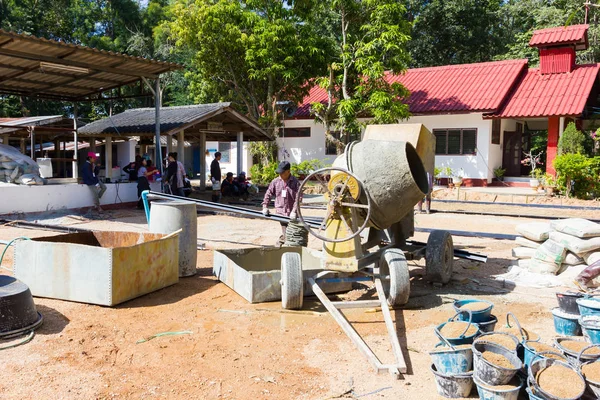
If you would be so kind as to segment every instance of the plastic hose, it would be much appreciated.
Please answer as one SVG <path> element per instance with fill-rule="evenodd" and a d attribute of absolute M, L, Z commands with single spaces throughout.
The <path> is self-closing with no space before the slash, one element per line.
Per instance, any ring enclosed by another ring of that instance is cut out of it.
<path fill-rule="evenodd" d="M 21 236 L 22 237 L 18 237 L 8 242 L 8 243 L 0 256 L 0 268 L 4 269 L 8 271 L 12 272 L 12 270 L 1 266 L 2 265 L 2 261 L 5 254 L 8 249 L 12 244 L 14 242 L 18 240 L 31 240 L 30 238 Z"/>

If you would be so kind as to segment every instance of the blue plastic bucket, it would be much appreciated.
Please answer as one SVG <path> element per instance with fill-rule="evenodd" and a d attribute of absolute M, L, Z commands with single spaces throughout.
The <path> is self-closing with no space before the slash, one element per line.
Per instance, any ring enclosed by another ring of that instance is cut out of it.
<path fill-rule="evenodd" d="M 472 370 L 473 362 L 473 353 L 470 345 L 463 345 L 461 346 L 457 346 L 453 348 L 446 346 L 437 348 L 429 353 L 436 368 L 436 370 L 442 374 L 451 375 L 463 374 Z"/>
<path fill-rule="evenodd" d="M 593 298 L 586 297 L 582 298 L 576 300 L 579 310 L 581 316 L 594 315 L 600 316 L 600 301 Z"/>
<path fill-rule="evenodd" d="M 523 362 L 525 370 L 527 370 L 527 368 L 531 363 L 533 359 L 536 355 L 540 354 L 540 358 L 544 354 L 552 354 L 561 358 L 562 361 L 567 361 L 566 357 L 557 349 L 554 347 L 547 344 L 548 348 L 542 350 L 538 348 L 537 350 L 533 346 L 540 342 L 534 341 L 527 341 L 522 343 L 523 351 Z"/>
<path fill-rule="evenodd" d="M 529 397 L 529 400 L 545 400 L 545 398 L 537 396 L 534 392 L 536 390 L 532 389 L 528 384 L 528 388 L 527 386 L 526 391 Z"/>
<path fill-rule="evenodd" d="M 600 344 L 600 316 L 592 315 L 582 315 L 579 320 L 584 336 L 593 344 Z"/>
<path fill-rule="evenodd" d="M 551 310 L 553 315 L 555 331 L 558 335 L 563 336 L 579 336 L 581 333 L 581 329 L 580 325 L 578 321 L 580 315 L 566 313 L 557 307 Z"/>
<path fill-rule="evenodd" d="M 486 384 L 474 375 L 473 380 L 477 388 L 480 400 L 518 400 L 519 393 L 523 385 L 523 381 L 516 377 L 507 385 L 514 386 L 514 388 L 506 389 L 500 389 L 496 387 Z"/>
<path fill-rule="evenodd" d="M 483 322 L 487 322 L 491 320 L 491 314 L 494 304 L 488 301 L 475 299 L 468 299 L 464 300 L 454 301 L 454 308 L 457 313 L 459 313 L 459 320 L 466 321 L 469 319 L 469 315 L 465 311 L 465 309 L 461 309 L 461 307 L 471 304 L 479 303 L 478 306 L 485 306 L 485 308 L 474 310 L 469 309 L 472 315 L 472 322 L 476 323 Z"/>
<path fill-rule="evenodd" d="M 474 340 L 480 333 L 478 325 L 473 323 L 470 319 L 467 321 L 459 321 L 455 320 L 459 315 L 461 313 L 457 313 L 451 318 L 446 322 L 439 325 L 435 328 L 435 333 L 444 341 L 448 344 L 454 346 L 468 344 L 472 344 Z M 442 334 L 442 329 L 448 324 L 459 324 L 461 333 L 454 337 L 449 337 Z M 467 334 L 470 327 L 475 327 L 475 333 L 471 334 Z"/>

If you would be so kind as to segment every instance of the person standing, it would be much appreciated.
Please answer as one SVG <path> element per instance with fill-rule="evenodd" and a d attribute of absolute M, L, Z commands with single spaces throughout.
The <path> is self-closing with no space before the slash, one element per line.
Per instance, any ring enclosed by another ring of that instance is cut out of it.
<path fill-rule="evenodd" d="M 222 156 L 220 152 L 215 152 L 214 159 L 211 163 L 210 170 L 212 186 L 212 202 L 219 202 L 221 195 L 220 187 L 221 185 L 221 169 L 219 161 L 220 161 Z"/>
<path fill-rule="evenodd" d="M 172 152 L 168 154 L 168 163 L 167 170 L 166 181 L 170 186 L 172 194 L 178 196 L 185 197 L 184 186 L 185 168 L 182 163 L 177 160 L 178 156 L 178 152 Z"/>
<path fill-rule="evenodd" d="M 150 190 L 149 182 L 147 178 L 155 172 L 151 171 L 148 171 L 147 167 L 147 163 L 146 159 L 142 159 L 141 164 L 137 171 L 137 180 L 138 198 L 137 209 L 143 209 L 143 200 L 141 195 L 144 190 Z"/>
<path fill-rule="evenodd" d="M 142 157 L 140 155 L 136 155 L 135 160 L 123 167 L 123 171 L 129 175 L 129 181 L 132 182 L 137 181 L 137 171 L 141 164 Z"/>
<path fill-rule="evenodd" d="M 105 192 L 107 187 L 103 184 L 105 183 L 100 182 L 97 176 L 99 171 L 99 166 L 95 165 L 96 159 L 96 154 L 92 152 L 88 152 L 87 159 L 83 166 L 82 171 L 82 175 L 83 183 L 87 185 L 92 193 L 94 204 L 97 211 L 101 212 L 103 211 L 100 205 L 100 200 Z"/>
<path fill-rule="evenodd" d="M 270 183 L 262 203 L 262 213 L 266 216 L 271 215 L 268 207 L 272 197 L 275 197 L 275 204 L 276 214 L 290 217 L 291 221 L 297 221 L 296 199 L 298 195 L 300 184 L 299 180 L 292 175 L 290 170 L 292 165 L 287 161 L 280 162 L 276 171 L 280 175 Z M 282 234 L 279 238 L 279 245 L 285 244 L 287 223 L 281 221 Z"/>

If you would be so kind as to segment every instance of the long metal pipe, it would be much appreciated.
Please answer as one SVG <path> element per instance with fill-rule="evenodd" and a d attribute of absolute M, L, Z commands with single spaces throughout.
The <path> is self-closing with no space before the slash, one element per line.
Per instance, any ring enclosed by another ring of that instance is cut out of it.
<path fill-rule="evenodd" d="M 262 212 L 255 210 L 212 202 L 203 200 L 184 198 L 177 196 L 151 191 L 143 191 L 142 196 L 144 203 L 147 219 L 149 223 L 150 213 L 148 203 L 148 199 L 165 199 L 179 201 L 186 201 L 193 202 L 200 206 L 216 210 L 228 212 L 234 212 L 238 214 L 259 218 L 267 219 L 279 222 L 289 223 L 291 221 L 289 217 L 274 214 L 266 217 Z M 312 220 L 308 220 L 306 221 L 310 226 L 318 229 L 320 225 L 320 221 Z"/>

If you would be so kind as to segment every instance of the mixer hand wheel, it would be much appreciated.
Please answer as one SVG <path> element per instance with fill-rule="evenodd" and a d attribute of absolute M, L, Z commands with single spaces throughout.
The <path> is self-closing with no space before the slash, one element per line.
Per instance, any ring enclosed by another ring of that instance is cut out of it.
<path fill-rule="evenodd" d="M 312 235 L 324 241 L 337 243 L 351 240 L 367 227 L 371 213 L 371 200 L 361 180 L 352 173 L 343 168 L 335 167 L 329 167 L 315 171 L 306 177 L 300 186 L 297 207 L 298 218 Z M 316 217 L 307 216 L 309 208 L 320 208 L 315 206 L 325 206 L 326 211 L 325 218 L 321 221 Z M 319 202 L 299 203 L 304 196 L 313 193 L 323 194 L 323 200 Z M 319 228 L 313 227 L 318 220 Z M 317 183 L 313 187 L 309 182 Z"/>

